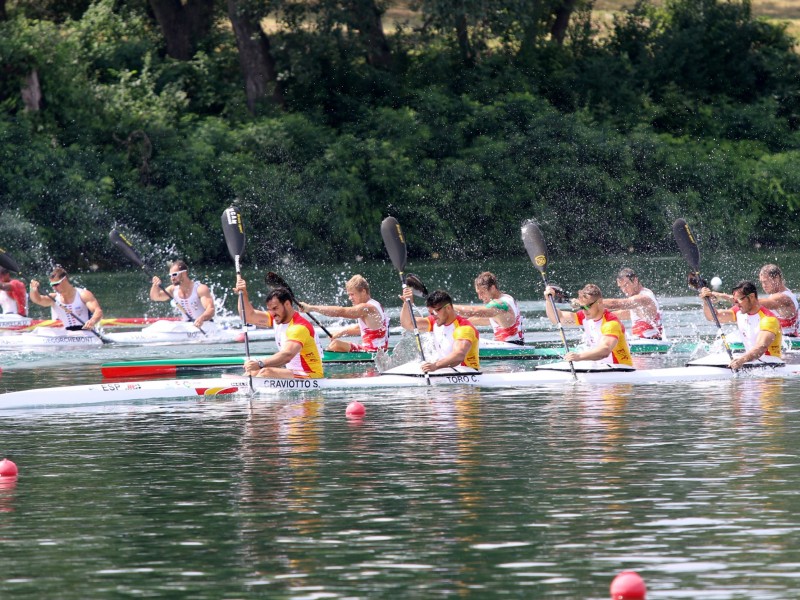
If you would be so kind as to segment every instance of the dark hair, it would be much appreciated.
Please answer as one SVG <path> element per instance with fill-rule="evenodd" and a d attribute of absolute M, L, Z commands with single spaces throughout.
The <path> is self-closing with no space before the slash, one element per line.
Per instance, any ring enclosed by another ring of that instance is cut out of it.
<path fill-rule="evenodd" d="M 291 302 L 292 300 L 292 295 L 289 290 L 283 287 L 276 287 L 269 292 L 266 299 L 267 304 L 273 298 L 278 299 L 280 303 Z"/>
<path fill-rule="evenodd" d="M 743 295 L 747 295 L 754 294 L 758 297 L 756 285 L 752 281 L 744 280 L 739 282 L 736 286 L 734 286 L 731 293 L 733 294 L 739 290 Z"/>
<path fill-rule="evenodd" d="M 445 290 L 435 290 L 427 297 L 426 304 L 427 307 L 443 306 L 444 305 L 454 303 L 451 297 Z"/>
<path fill-rule="evenodd" d="M 627 278 L 632 280 L 638 277 L 632 268 L 626 267 L 621 269 L 620 269 L 616 277 L 619 281 L 619 279 Z"/>

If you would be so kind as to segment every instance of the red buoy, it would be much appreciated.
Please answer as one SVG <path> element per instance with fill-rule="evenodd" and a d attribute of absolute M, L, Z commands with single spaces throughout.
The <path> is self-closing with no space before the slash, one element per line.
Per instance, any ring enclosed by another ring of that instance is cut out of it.
<path fill-rule="evenodd" d="M 357 401 L 353 401 L 347 406 L 346 411 L 346 416 L 351 417 L 363 417 L 366 411 L 364 405 Z"/>
<path fill-rule="evenodd" d="M 615 577 L 610 586 L 611 600 L 645 600 L 646 592 L 646 587 L 643 579 L 635 571 L 622 571 Z"/>
<path fill-rule="evenodd" d="M 7 459 L 3 459 L 0 463 L 0 477 L 13 477 L 17 476 L 18 472 L 17 466 L 14 462 Z"/>

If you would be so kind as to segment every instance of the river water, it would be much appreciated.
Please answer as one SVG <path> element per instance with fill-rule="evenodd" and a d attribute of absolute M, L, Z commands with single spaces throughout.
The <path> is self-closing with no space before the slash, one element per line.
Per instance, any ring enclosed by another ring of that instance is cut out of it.
<path fill-rule="evenodd" d="M 351 391 L 183 401 L 158 399 L 132 404 L 1 412 L 0 456 L 14 459 L 21 473 L 15 482 L 0 479 L 0 598 L 430 598 L 447 596 L 603 599 L 616 572 L 634 568 L 648 583 L 648 598 L 759 599 L 796 598 L 800 571 L 800 393 L 796 382 L 744 377 L 736 381 L 506 390 L 459 389 Z M 132 348 L 0 355 L 2 391 L 99 381 L 99 363 L 119 358 L 242 353 L 241 344 L 224 347 Z M 546 335 L 537 273 L 520 261 L 485 265 L 416 265 L 429 287 L 448 287 L 459 302 L 471 301 L 470 279 L 485 266 L 496 270 L 523 302 L 534 336 Z M 683 284 L 684 266 L 671 259 L 637 261 L 627 258 L 665 299 L 666 320 L 674 335 L 688 337 L 713 333 Z M 346 265 L 335 272 L 310 269 L 290 281 L 300 299 L 345 301 L 337 287 L 354 270 L 363 270 L 373 282 L 375 295 L 391 306 L 397 278 L 385 264 L 371 271 Z M 139 272 L 80 276 L 114 317 L 157 312 L 145 299 L 146 283 Z M 575 278 L 558 281 L 574 291 L 590 277 L 610 292 L 620 261 L 567 264 Z M 222 269 L 204 274 L 221 296 L 231 274 Z M 686 356 L 640 359 L 640 366 L 680 365 Z M 362 420 L 347 419 L 344 408 L 359 399 L 368 409 Z M 734 281 L 722 259 L 709 273 Z M 503 362 L 488 368 L 525 369 L 532 364 Z M 270 352 L 271 342 L 254 343 L 254 354 Z M 758 256 L 744 274 L 775 258 Z"/>

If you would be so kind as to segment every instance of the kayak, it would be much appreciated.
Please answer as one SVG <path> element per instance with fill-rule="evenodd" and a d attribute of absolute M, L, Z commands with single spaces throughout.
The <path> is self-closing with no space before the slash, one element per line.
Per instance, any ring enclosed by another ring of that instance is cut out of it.
<path fill-rule="evenodd" d="M 208 327 L 205 335 L 191 324 L 179 321 L 160 320 L 138 331 L 107 333 L 100 336 L 88 330 L 69 331 L 61 327 L 39 327 L 32 331 L 12 332 L 0 335 L 0 350 L 35 350 L 39 349 L 56 350 L 60 348 L 89 348 L 102 346 L 106 343 L 113 345 L 153 345 L 238 343 L 244 341 L 244 332 L 240 329 L 214 328 Z M 265 329 L 248 331 L 248 336 L 251 341 L 274 340 L 274 331 Z"/>
<path fill-rule="evenodd" d="M 244 330 L 224 328 L 213 323 L 205 323 L 202 331 L 186 321 L 174 321 L 160 320 L 138 331 L 113 333 L 104 334 L 104 338 L 116 344 L 135 345 L 168 345 L 190 343 L 204 344 L 235 343 L 244 341 Z M 248 338 L 253 341 L 274 339 L 274 331 L 270 329 L 254 329 L 248 332 Z"/>
<path fill-rule="evenodd" d="M 114 361 L 101 364 L 101 372 L 105 378 L 172 376 L 202 371 L 221 370 L 234 367 L 242 367 L 244 360 L 242 355 L 227 356 L 141 360 Z M 500 360 L 557 359 L 564 353 L 556 349 L 524 347 L 517 346 L 513 349 L 499 348 L 480 348 L 480 360 Z M 370 363 L 374 361 L 376 354 L 365 352 L 336 352 L 324 351 L 322 361 L 327 364 L 345 364 Z"/>
<path fill-rule="evenodd" d="M 175 376 L 181 374 L 189 374 L 204 371 L 222 370 L 233 367 L 241 367 L 245 358 L 241 354 L 233 356 L 222 356 L 114 361 L 100 365 L 103 377 L 115 379 L 133 377 Z M 563 357 L 563 349 L 554 347 L 521 346 L 517 344 L 488 340 L 481 338 L 479 356 L 482 361 L 511 360 L 555 360 Z M 336 352 L 324 351 L 322 359 L 325 364 L 340 364 L 371 363 L 375 361 L 376 354 L 367 352 Z M 638 354 L 665 352 L 672 347 L 667 343 L 651 342 L 630 347 Z M 691 348 L 695 349 L 697 344 L 692 344 Z"/>
<path fill-rule="evenodd" d="M 420 372 L 418 364 L 407 364 L 377 376 L 371 376 L 307 379 L 275 379 L 225 375 L 213 378 L 108 382 L 96 384 L 37 389 L 0 394 L 0 409 L 14 409 L 53 406 L 84 405 L 166 398 L 182 398 L 298 392 L 315 392 L 386 388 L 423 388 L 445 386 L 466 386 L 484 388 L 518 388 L 570 384 L 604 385 L 609 384 L 644 384 L 720 380 L 729 380 L 737 376 L 750 377 L 784 378 L 800 376 L 800 365 L 777 364 L 735 373 L 721 365 L 728 360 L 726 355 L 713 355 L 684 367 L 636 370 L 630 367 L 585 361 L 573 362 L 576 372 L 573 377 L 569 364 L 561 362 L 538 366 L 533 370 L 514 372 L 479 372 L 464 367 L 441 369 L 426 376 Z"/>

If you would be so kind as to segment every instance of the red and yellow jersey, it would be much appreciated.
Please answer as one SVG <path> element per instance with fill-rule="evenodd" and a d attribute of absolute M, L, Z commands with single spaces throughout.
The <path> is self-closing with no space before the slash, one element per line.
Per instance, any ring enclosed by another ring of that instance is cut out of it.
<path fill-rule="evenodd" d="M 439 353 L 438 359 L 444 357 L 452 352 L 455 340 L 466 340 L 470 342 L 470 347 L 461 365 L 479 369 L 479 334 L 477 330 L 468 319 L 457 315 L 453 322 L 444 326 L 436 326 L 435 318 L 431 316 L 427 317 L 428 331 L 432 331 Z"/>
<path fill-rule="evenodd" d="M 613 337 L 617 340 L 609 356 L 597 362 L 605 362 L 633 366 L 632 356 L 625 335 L 625 327 L 614 314 L 606 310 L 601 318 L 597 320 L 586 318 L 585 312 L 581 310 L 576 313 L 576 322 L 584 327 L 584 342 L 591 347 L 597 346 L 603 337 L 608 336 Z"/>
<path fill-rule="evenodd" d="M 297 344 L 301 346 L 300 350 L 285 367 L 293 371 L 296 377 L 323 378 L 323 367 L 320 350 L 317 342 L 315 330 L 309 321 L 296 311 L 291 320 L 288 324 L 275 324 L 276 343 L 279 349 L 283 349 L 285 344 Z"/>
<path fill-rule="evenodd" d="M 778 318 L 768 309 L 761 306 L 755 314 L 748 314 L 740 310 L 738 305 L 733 307 L 733 312 L 736 318 L 736 322 L 741 335 L 745 350 L 748 351 L 756 346 L 758 336 L 761 331 L 766 331 L 775 334 L 773 342 L 769 346 L 764 354 L 780 358 L 782 350 L 782 330 Z"/>

